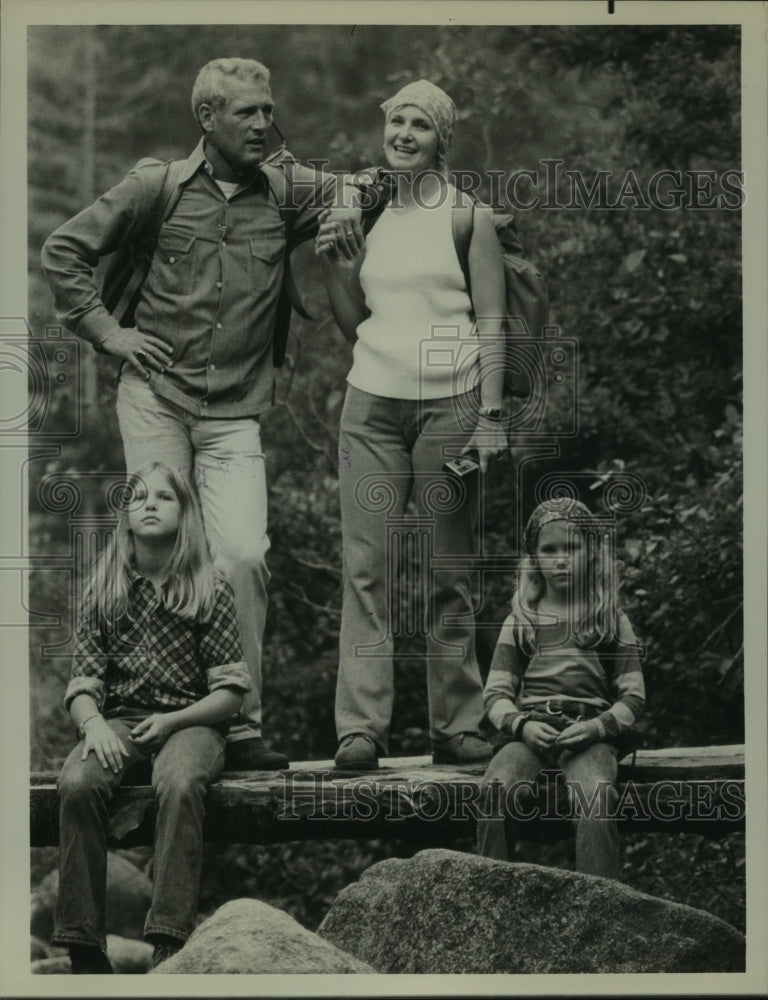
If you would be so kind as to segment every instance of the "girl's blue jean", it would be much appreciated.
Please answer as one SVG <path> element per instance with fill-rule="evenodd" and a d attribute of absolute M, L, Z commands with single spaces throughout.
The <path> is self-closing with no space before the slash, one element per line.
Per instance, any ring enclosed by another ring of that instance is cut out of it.
<path fill-rule="evenodd" d="M 170 736 L 153 759 L 152 780 L 156 803 L 155 849 L 152 902 L 145 924 L 145 936 L 163 934 L 185 941 L 195 926 L 202 860 L 204 801 L 208 785 L 223 769 L 225 740 L 220 733 L 210 727 L 196 726 L 179 730 Z M 107 839 L 110 801 L 129 768 L 150 756 L 151 752 L 135 745 L 128 734 L 144 716 L 129 716 L 107 720 L 130 753 L 118 774 L 103 768 L 92 752 L 81 761 L 83 742 L 77 745 L 65 763 L 59 781 L 60 846 L 59 851 L 59 888 L 53 939 L 54 943 L 106 946 L 105 910 L 106 906 Z"/>
<path fill-rule="evenodd" d="M 504 745 L 490 762 L 483 779 L 483 809 L 477 825 L 478 852 L 486 857 L 498 860 L 510 860 L 514 843 L 515 819 L 509 816 L 492 815 L 490 787 L 492 782 L 500 783 L 506 795 L 517 782 L 533 782 L 543 768 L 558 767 L 563 771 L 573 800 L 574 785 L 579 785 L 581 802 L 588 802 L 597 797 L 600 806 L 591 816 L 586 809 L 583 816 L 575 820 L 576 836 L 575 866 L 577 871 L 619 880 L 619 837 L 615 819 L 607 818 L 614 812 L 618 797 L 615 787 L 617 772 L 617 751 L 610 743 L 599 742 L 578 753 L 563 751 L 555 763 L 545 761 L 524 743 L 517 741 Z"/>

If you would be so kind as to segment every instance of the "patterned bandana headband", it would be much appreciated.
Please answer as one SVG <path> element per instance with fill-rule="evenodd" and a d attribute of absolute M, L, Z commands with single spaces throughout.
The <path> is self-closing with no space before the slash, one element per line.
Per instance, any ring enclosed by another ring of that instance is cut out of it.
<path fill-rule="evenodd" d="M 533 511 L 525 528 L 524 539 L 525 550 L 531 555 L 535 554 L 539 533 L 544 525 L 553 521 L 562 520 L 588 527 L 594 526 L 595 522 L 592 512 L 581 502 L 571 497 L 560 497 L 544 501 Z"/>
<path fill-rule="evenodd" d="M 407 105 L 418 107 L 430 120 L 434 126 L 438 136 L 438 157 L 444 158 L 450 145 L 456 121 L 456 110 L 453 100 L 440 88 L 425 79 L 421 79 L 405 86 L 392 97 L 380 105 L 387 119 L 394 112 Z"/>

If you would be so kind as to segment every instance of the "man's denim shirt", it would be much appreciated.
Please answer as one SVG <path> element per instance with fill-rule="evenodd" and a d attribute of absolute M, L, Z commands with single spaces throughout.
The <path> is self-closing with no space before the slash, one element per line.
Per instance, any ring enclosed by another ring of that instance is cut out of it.
<path fill-rule="evenodd" d="M 158 395 L 201 417 L 228 418 L 257 415 L 271 405 L 273 390 L 272 336 L 284 265 L 286 231 L 279 207 L 262 172 L 227 199 L 211 176 L 201 140 L 187 161 L 181 179 L 184 189 L 170 218 L 164 223 L 136 313 L 136 328 L 171 342 L 173 365 L 164 375 L 153 373 L 149 384 Z M 152 209 L 152 199 L 138 165 L 118 184 L 50 236 L 43 249 L 43 266 L 54 290 L 58 319 L 69 329 L 99 348 L 108 334 L 122 329 L 102 304 L 93 271 L 101 257 L 136 238 Z M 323 202 L 332 202 L 338 178 L 292 163 L 291 246 L 315 235 Z"/>

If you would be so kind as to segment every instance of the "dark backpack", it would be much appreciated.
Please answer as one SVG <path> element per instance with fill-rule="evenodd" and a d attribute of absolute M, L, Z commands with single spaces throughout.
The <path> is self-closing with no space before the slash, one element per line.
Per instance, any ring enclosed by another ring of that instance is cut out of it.
<path fill-rule="evenodd" d="M 102 282 L 101 297 L 106 308 L 117 320 L 121 327 L 131 327 L 135 325 L 135 310 L 140 299 L 141 289 L 149 271 L 160 231 L 164 223 L 172 214 L 183 190 L 179 181 L 186 161 L 169 161 L 164 163 L 151 158 L 144 158 L 133 167 L 137 174 L 154 192 L 154 199 L 146 227 L 135 241 L 122 247 L 108 257 Z"/>
<path fill-rule="evenodd" d="M 512 214 L 494 214 L 492 218 L 501 247 L 506 283 L 505 352 L 504 367 L 506 388 L 514 398 L 529 396 L 530 387 L 526 373 L 527 368 L 523 355 L 531 350 L 538 352 L 538 344 L 531 344 L 531 340 L 538 341 L 548 321 L 549 300 L 546 284 L 540 272 L 526 257 Z M 471 285 L 469 269 L 469 249 L 473 230 L 475 202 L 470 211 L 453 211 L 453 237 L 459 262 L 465 277 L 467 289 L 471 299 Z"/>
<path fill-rule="evenodd" d="M 106 308 L 118 321 L 121 327 L 135 326 L 135 311 L 140 299 L 142 286 L 149 272 L 160 231 L 164 223 L 172 216 L 183 190 L 180 180 L 186 161 L 182 160 L 162 162 L 148 157 L 139 161 L 134 169 L 152 189 L 154 198 L 146 227 L 136 240 L 110 255 L 104 274 L 101 297 Z M 271 193 L 277 204 L 286 226 L 287 242 L 281 291 L 277 303 L 273 336 L 273 366 L 280 368 L 285 358 L 292 308 L 306 319 L 312 319 L 304 308 L 294 281 L 290 265 L 292 219 L 290 206 L 294 203 L 289 196 L 287 172 L 276 164 L 293 161 L 293 157 L 283 149 L 261 168 L 268 179 Z"/>
<path fill-rule="evenodd" d="M 527 374 L 531 367 L 524 356 L 533 351 L 537 356 L 540 349 L 537 343 L 530 344 L 542 337 L 542 329 L 548 322 L 549 299 L 545 281 L 538 269 L 527 259 L 512 214 L 493 214 L 493 221 L 502 250 L 506 287 L 506 314 L 504 326 L 505 343 L 504 352 L 505 389 L 514 397 L 528 397 L 531 392 L 531 384 Z M 458 259 L 465 278 L 467 290 L 471 299 L 471 285 L 469 269 L 469 249 L 473 230 L 475 201 L 472 200 L 471 212 L 453 209 L 453 238 Z M 376 194 L 376 205 L 364 216 L 363 225 L 366 233 L 370 232 L 392 193 L 392 179 L 384 170 L 371 171 L 373 183 L 369 190 Z"/>

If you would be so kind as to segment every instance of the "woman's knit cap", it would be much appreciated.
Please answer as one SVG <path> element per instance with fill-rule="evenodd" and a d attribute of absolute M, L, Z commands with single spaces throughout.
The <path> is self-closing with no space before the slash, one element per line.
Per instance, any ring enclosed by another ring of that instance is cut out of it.
<path fill-rule="evenodd" d="M 393 113 L 405 106 L 410 105 L 417 107 L 430 119 L 438 135 L 438 157 L 444 157 L 450 145 L 456 121 L 456 110 L 454 102 L 442 89 L 425 79 L 421 79 L 405 86 L 392 97 L 380 105 L 387 119 Z"/>

